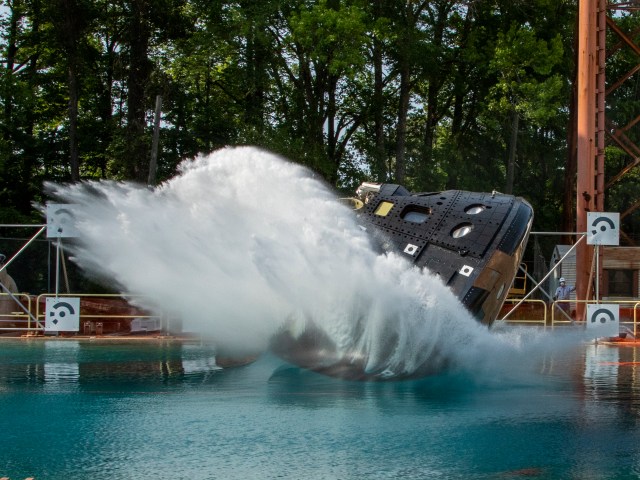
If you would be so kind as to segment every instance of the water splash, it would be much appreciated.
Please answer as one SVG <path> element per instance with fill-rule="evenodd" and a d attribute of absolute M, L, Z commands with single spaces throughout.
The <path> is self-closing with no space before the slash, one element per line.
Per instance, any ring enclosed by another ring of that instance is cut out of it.
<path fill-rule="evenodd" d="M 295 339 L 312 325 L 331 341 L 339 355 L 362 366 L 367 373 L 389 377 L 404 377 L 452 363 L 473 364 L 497 348 L 517 349 L 514 339 L 493 335 L 475 321 L 438 278 L 417 269 L 397 255 L 376 253 L 350 209 L 336 201 L 335 194 L 305 169 L 254 147 L 228 148 L 181 163 L 178 176 L 153 190 L 136 184 L 105 181 L 64 186 L 48 185 L 51 194 L 61 200 L 75 205 L 74 212 L 82 237 L 74 247 L 74 260 L 89 274 L 98 275 L 127 292 L 142 294 L 141 305 L 183 319 L 185 329 L 210 337 L 229 351 L 265 350 L 273 336 L 285 327 Z"/>

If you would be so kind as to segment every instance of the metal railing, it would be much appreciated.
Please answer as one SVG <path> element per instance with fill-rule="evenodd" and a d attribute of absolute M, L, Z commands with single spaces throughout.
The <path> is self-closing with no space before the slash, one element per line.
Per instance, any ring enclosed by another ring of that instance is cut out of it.
<path fill-rule="evenodd" d="M 23 330 L 28 331 L 41 329 L 38 327 L 32 327 L 32 321 L 35 325 L 35 318 L 33 314 L 32 297 L 24 293 L 0 293 L 0 331 L 6 331 Z M 16 324 L 20 325 L 26 323 L 27 327 L 18 327 Z"/>
<path fill-rule="evenodd" d="M 584 303 L 595 303 L 595 301 L 581 301 L 569 299 L 567 300 L 556 300 L 551 302 L 549 306 L 551 314 L 550 316 L 551 322 L 551 327 L 554 328 L 558 325 L 570 325 L 575 323 L 575 319 L 571 315 L 571 304 Z M 562 307 L 566 305 L 568 312 Z"/>
<path fill-rule="evenodd" d="M 113 294 L 61 294 L 48 293 L 37 296 L 35 318 L 39 321 L 46 322 L 45 317 L 46 311 L 41 312 L 41 306 L 46 304 L 46 298 L 76 297 L 80 299 L 79 327 L 82 327 L 82 333 L 89 335 L 93 334 L 100 335 L 107 331 L 120 332 L 124 320 L 131 322 L 135 319 L 157 319 L 161 325 L 162 317 L 158 315 L 152 315 L 142 309 L 129 304 L 129 299 L 139 298 L 140 296 L 133 295 Z M 125 300 L 118 307 L 122 309 L 130 309 L 125 313 L 110 313 L 103 311 L 91 313 L 89 307 L 83 304 L 82 299 L 92 299 L 90 298 L 102 299 Z"/>
<path fill-rule="evenodd" d="M 157 320 L 157 325 L 164 328 L 162 316 L 151 314 L 129 303 L 129 299 L 137 298 L 139 296 L 116 294 L 77 294 L 73 293 L 63 294 L 48 293 L 35 296 L 22 293 L 16 294 L 0 293 L 0 331 L 10 331 L 44 333 L 46 329 L 46 298 L 76 297 L 80 299 L 80 306 L 78 331 L 86 335 L 94 334 L 99 336 L 105 332 L 118 332 L 122 330 L 129 330 L 131 324 L 135 319 L 146 320 Z M 99 299 L 107 299 L 104 304 L 100 305 Z M 99 301 L 91 304 L 91 299 L 95 299 Z"/>
<path fill-rule="evenodd" d="M 626 304 L 632 311 L 632 315 L 624 316 L 620 316 L 619 321 L 620 325 L 627 328 L 628 331 L 633 333 L 633 336 L 637 338 L 638 332 L 638 322 L 640 319 L 640 303 L 637 299 L 608 301 L 584 300 L 571 299 L 569 300 L 556 300 L 550 304 L 551 312 L 551 325 L 553 329 L 558 325 L 567 325 L 576 322 L 582 325 L 586 319 L 582 318 L 574 318 L 569 313 L 569 318 L 561 311 L 558 305 L 563 304 L 584 304 L 585 306 L 589 304 L 608 304 L 606 303 L 618 304 L 622 309 Z M 559 312 L 560 317 L 557 316 Z M 583 310 L 586 312 L 586 308 Z"/>
<path fill-rule="evenodd" d="M 106 331 L 119 331 L 121 327 L 118 322 L 130 323 L 135 319 L 157 319 L 162 328 L 169 325 L 162 325 L 164 318 L 160 315 L 152 315 L 142 309 L 129 304 L 128 299 L 137 298 L 133 295 L 111 294 L 57 294 L 52 293 L 42 294 L 36 297 L 23 293 L 14 294 L 0 293 L 0 321 L 0 331 L 45 332 L 46 312 L 42 307 L 46 304 L 45 298 L 66 297 L 80 297 L 79 328 L 83 334 L 93 334 L 100 335 Z M 555 327 L 575 323 L 584 324 L 583 319 L 576 319 L 561 312 L 559 304 L 586 304 L 609 303 L 595 300 L 558 300 L 548 303 L 539 299 L 508 299 L 504 300 L 507 313 L 502 321 L 509 324 L 536 325 Z M 640 319 L 640 299 L 611 301 L 623 307 L 628 306 L 625 313 L 620 319 L 620 325 L 625 326 L 637 339 Z M 123 301 L 114 309 L 129 310 L 111 314 L 107 311 L 93 311 L 81 299 L 114 299 Z M 508 309 L 509 304 L 514 305 Z"/>
<path fill-rule="evenodd" d="M 632 333 L 635 339 L 640 332 L 640 301 L 636 299 L 628 300 L 602 301 L 588 300 L 590 301 L 572 299 L 566 300 L 558 300 L 548 303 L 542 300 L 527 299 L 523 301 L 518 298 L 507 298 L 503 307 L 503 313 L 506 307 L 506 318 L 501 320 L 507 324 L 538 325 L 548 326 L 552 328 L 576 324 L 584 326 L 584 318 L 577 319 L 572 315 L 576 304 L 601 304 L 612 303 L 620 305 L 621 311 L 619 320 L 622 334 L 626 328 L 627 333 Z M 566 314 L 559 305 L 570 305 Z M 509 308 L 510 304 L 515 306 Z"/>
<path fill-rule="evenodd" d="M 509 309 L 509 318 L 505 318 L 503 322 L 510 324 L 542 325 L 545 329 L 547 325 L 547 305 L 545 301 L 538 299 L 526 299 L 522 302 L 520 298 L 507 298 L 504 305 L 508 307 L 509 303 L 514 306 Z"/>

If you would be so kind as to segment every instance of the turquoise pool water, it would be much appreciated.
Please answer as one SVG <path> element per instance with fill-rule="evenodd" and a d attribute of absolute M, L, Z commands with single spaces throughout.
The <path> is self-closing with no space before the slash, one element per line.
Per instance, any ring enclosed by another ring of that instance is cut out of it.
<path fill-rule="evenodd" d="M 586 345 L 542 360 L 535 373 L 477 377 L 461 372 L 451 372 L 417 381 L 381 383 L 347 382 L 296 369 L 267 354 L 249 366 L 222 370 L 216 367 L 213 351 L 204 345 L 108 344 L 48 340 L 44 341 L 3 341 L 0 345 L 0 477 L 47 479 L 442 479 L 628 479 L 640 477 L 639 381 L 640 353 L 636 348 Z"/>

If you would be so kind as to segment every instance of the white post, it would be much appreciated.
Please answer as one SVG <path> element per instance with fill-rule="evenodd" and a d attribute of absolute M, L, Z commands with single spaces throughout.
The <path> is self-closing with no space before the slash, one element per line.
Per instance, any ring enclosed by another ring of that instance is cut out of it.
<path fill-rule="evenodd" d="M 56 299 L 58 297 L 59 289 L 59 278 L 60 256 L 60 244 L 61 240 L 58 236 L 56 243 L 56 254 L 55 277 L 55 295 Z"/>
<path fill-rule="evenodd" d="M 600 273 L 599 268 L 600 264 L 599 257 L 599 253 L 600 245 L 596 243 L 595 247 L 596 263 L 596 283 L 595 288 L 596 304 L 600 304 L 599 297 L 599 289 Z"/>

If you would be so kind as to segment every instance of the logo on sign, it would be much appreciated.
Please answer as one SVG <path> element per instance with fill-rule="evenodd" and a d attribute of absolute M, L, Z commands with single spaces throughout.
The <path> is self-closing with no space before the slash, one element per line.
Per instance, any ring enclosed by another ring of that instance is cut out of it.
<path fill-rule="evenodd" d="M 75 225 L 76 220 L 73 211 L 73 205 L 65 204 L 47 204 L 46 208 L 47 224 L 47 238 L 61 238 L 78 237 L 79 233 Z"/>
<path fill-rule="evenodd" d="M 587 243 L 595 245 L 619 245 L 619 213 L 593 212 L 588 212 L 587 217 L 588 226 L 587 229 Z"/>
<path fill-rule="evenodd" d="M 591 331 L 596 337 L 603 336 L 617 336 L 619 333 L 619 304 L 589 304 L 587 307 L 587 330 Z"/>
<path fill-rule="evenodd" d="M 58 298 L 47 297 L 46 300 L 46 310 L 45 331 L 52 331 L 56 332 L 63 331 L 79 331 L 79 320 L 80 300 L 78 297 Z"/>
<path fill-rule="evenodd" d="M 616 228 L 615 224 L 609 217 L 599 216 L 593 221 L 591 233 L 595 235 L 599 232 L 605 232 L 610 229 L 612 230 Z"/>

